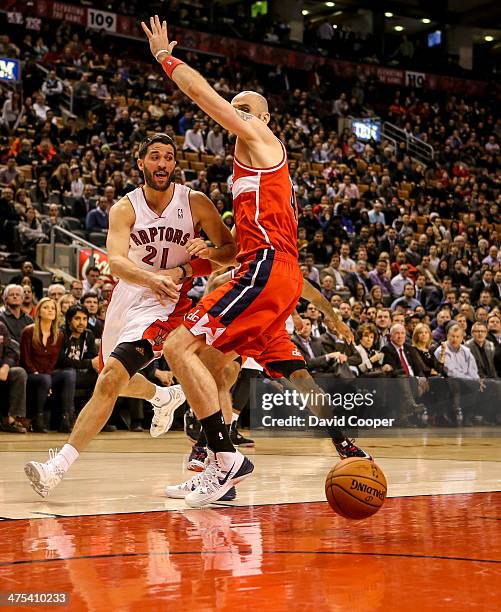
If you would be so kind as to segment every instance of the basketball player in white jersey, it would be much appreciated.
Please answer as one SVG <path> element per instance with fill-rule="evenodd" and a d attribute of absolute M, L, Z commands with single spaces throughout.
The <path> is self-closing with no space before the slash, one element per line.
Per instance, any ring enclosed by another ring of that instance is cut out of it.
<path fill-rule="evenodd" d="M 145 185 L 127 194 L 111 208 L 107 246 L 111 272 L 120 279 L 113 292 L 107 314 L 100 350 L 100 374 L 92 397 L 81 412 L 67 443 L 56 455 L 50 452 L 50 459 L 46 463 L 30 462 L 25 465 L 25 472 L 36 492 L 44 497 L 58 484 L 68 469 L 108 420 L 119 395 L 142 398 L 151 402 L 155 412 L 151 432 L 155 437 L 168 430 L 172 423 L 174 411 L 186 399 L 180 387 L 164 388 L 155 386 L 138 372 L 161 354 L 164 341 L 168 334 L 180 324 L 192 305 L 187 293 L 191 286 L 191 277 L 209 275 L 214 261 L 217 265 L 229 265 L 236 255 L 235 241 L 211 201 L 202 193 L 170 181 L 176 165 L 174 141 L 166 134 L 157 134 L 142 142 L 139 149 L 138 167 L 144 173 Z M 210 248 L 197 235 L 202 230 L 216 247 Z"/>

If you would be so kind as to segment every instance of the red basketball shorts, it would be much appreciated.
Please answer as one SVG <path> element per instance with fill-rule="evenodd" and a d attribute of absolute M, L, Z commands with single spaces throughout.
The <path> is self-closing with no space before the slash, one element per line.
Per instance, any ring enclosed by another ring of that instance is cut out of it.
<path fill-rule="evenodd" d="M 302 290 L 303 279 L 296 259 L 268 248 L 257 252 L 254 259 L 242 264 L 234 278 L 204 297 L 185 317 L 184 324 L 194 336 L 204 336 L 206 344 L 210 345 L 225 353 L 233 352 L 253 358 L 272 375 L 277 375 L 265 364 L 284 361 L 298 361 L 304 363 L 304 359 L 287 334 L 285 327 L 285 322 L 295 309 Z"/>

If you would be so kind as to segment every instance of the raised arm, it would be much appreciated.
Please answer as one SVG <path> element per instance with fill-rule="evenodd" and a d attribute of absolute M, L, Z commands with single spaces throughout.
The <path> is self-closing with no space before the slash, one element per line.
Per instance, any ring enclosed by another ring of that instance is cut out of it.
<path fill-rule="evenodd" d="M 215 91 L 201 74 L 186 64 L 173 59 L 173 68 L 170 76 L 179 88 L 205 112 L 223 127 L 245 141 L 275 144 L 277 140 L 264 121 L 246 112 L 236 109 Z M 151 51 L 156 60 L 162 65 L 167 64 L 177 41 L 169 42 L 166 21 L 160 22 L 159 16 L 150 17 L 150 29 L 145 23 L 141 22 L 142 27 L 149 41 Z"/>
<path fill-rule="evenodd" d="M 140 268 L 133 263 L 128 257 L 130 233 L 135 221 L 135 214 L 132 206 L 128 198 L 124 197 L 111 207 L 109 217 L 109 229 L 107 239 L 108 258 L 112 273 L 128 283 L 150 288 L 161 302 L 178 299 L 178 292 L 175 284 L 169 276 L 157 274 Z"/>

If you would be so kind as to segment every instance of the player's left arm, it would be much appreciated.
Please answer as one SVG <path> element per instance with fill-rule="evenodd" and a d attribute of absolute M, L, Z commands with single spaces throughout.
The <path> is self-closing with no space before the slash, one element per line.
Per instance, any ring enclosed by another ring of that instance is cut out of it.
<path fill-rule="evenodd" d="M 348 326 L 342 320 L 333 309 L 330 303 L 321 292 L 316 289 L 308 280 L 304 279 L 301 297 L 314 304 L 326 318 L 332 320 L 335 326 L 335 331 L 340 337 L 345 339 L 348 344 L 354 343 L 354 337 L 352 332 Z"/>
<path fill-rule="evenodd" d="M 176 85 L 207 114 L 224 128 L 248 143 L 260 144 L 276 146 L 276 138 L 266 124 L 258 118 L 246 112 L 236 109 L 216 91 L 200 73 L 183 62 L 176 67 L 170 76 Z M 160 22 L 159 16 L 150 17 L 150 27 L 141 21 L 142 28 L 148 39 L 152 54 L 160 64 L 169 58 L 178 41 L 169 41 L 166 20 Z"/>
<path fill-rule="evenodd" d="M 202 238 L 196 238 L 189 240 L 186 247 L 189 254 L 193 257 L 210 260 L 213 264 L 217 264 L 213 269 L 234 264 L 237 251 L 236 243 L 229 228 L 224 224 L 219 213 L 214 205 L 211 201 L 204 193 L 193 191 L 190 194 L 190 203 L 195 225 L 205 233 L 214 246 L 210 247 Z"/>

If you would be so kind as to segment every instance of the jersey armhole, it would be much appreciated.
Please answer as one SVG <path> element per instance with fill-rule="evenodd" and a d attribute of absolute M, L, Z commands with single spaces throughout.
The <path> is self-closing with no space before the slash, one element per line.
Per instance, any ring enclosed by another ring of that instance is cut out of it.
<path fill-rule="evenodd" d="M 131 224 L 131 229 L 133 228 L 137 220 L 138 214 L 138 213 L 134 204 L 129 196 L 130 191 L 129 193 L 125 194 L 124 198 L 126 198 L 129 202 L 132 208 L 134 215 L 134 221 L 132 225 Z"/>

